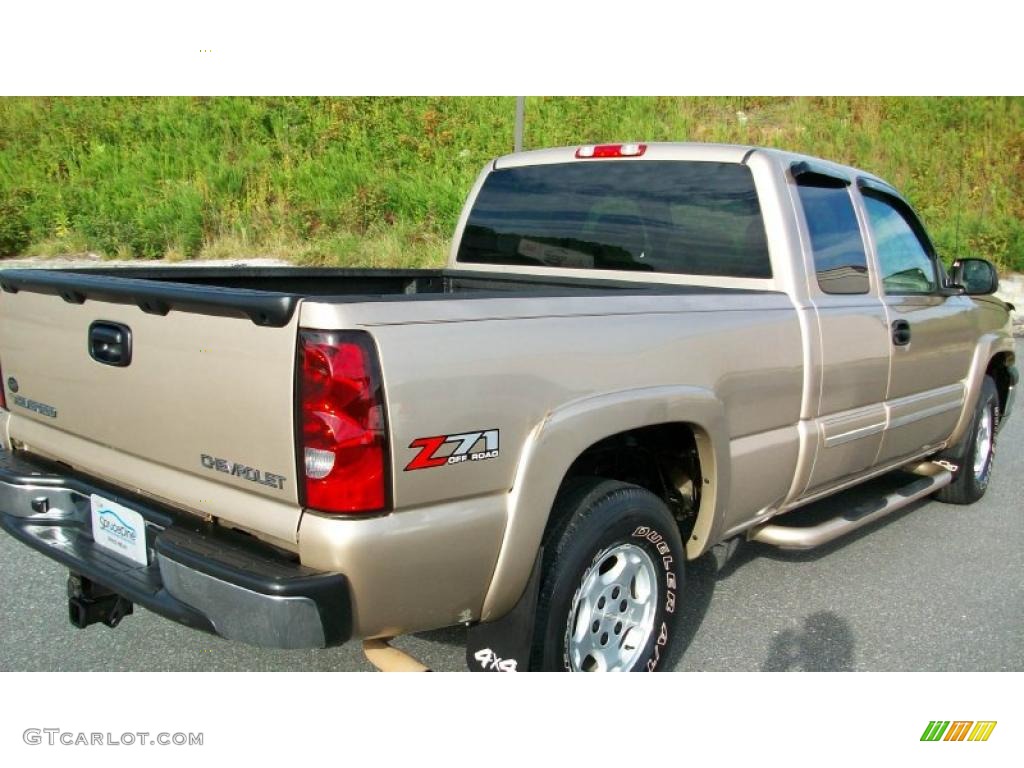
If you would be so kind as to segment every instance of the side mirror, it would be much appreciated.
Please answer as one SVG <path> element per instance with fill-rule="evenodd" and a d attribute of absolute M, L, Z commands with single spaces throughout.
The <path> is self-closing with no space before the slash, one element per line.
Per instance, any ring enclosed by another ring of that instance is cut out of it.
<path fill-rule="evenodd" d="M 999 286 L 998 275 L 995 266 L 986 260 L 978 258 L 963 258 L 955 261 L 952 266 L 951 275 L 951 282 L 964 288 L 966 295 L 989 295 L 995 293 Z"/>

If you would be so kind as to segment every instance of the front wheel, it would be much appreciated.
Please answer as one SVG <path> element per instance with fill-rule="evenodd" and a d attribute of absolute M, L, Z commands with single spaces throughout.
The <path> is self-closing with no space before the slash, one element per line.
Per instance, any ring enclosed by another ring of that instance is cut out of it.
<path fill-rule="evenodd" d="M 939 501 L 956 504 L 969 504 L 979 500 L 986 492 L 991 476 L 995 454 L 996 433 L 1000 416 L 998 391 L 992 377 L 985 376 L 973 419 L 966 436 L 958 467 L 952 483 L 936 492 L 935 496 Z"/>
<path fill-rule="evenodd" d="M 664 668 L 677 650 L 677 597 L 683 586 L 685 558 L 678 526 L 665 504 L 655 495 L 640 487 L 610 480 L 589 479 L 578 482 L 558 499 L 555 513 L 562 522 L 554 529 L 547 545 L 539 599 L 534 649 L 534 668 L 552 671 L 652 671 Z"/>

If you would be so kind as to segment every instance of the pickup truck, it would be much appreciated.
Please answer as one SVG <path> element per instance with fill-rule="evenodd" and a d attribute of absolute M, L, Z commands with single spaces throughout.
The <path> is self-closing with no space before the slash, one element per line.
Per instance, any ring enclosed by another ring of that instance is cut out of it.
<path fill-rule="evenodd" d="M 137 605 L 197 629 L 271 648 L 325 647 L 360 638 L 383 669 L 407 662 L 386 641 L 401 634 L 466 624 L 468 666 L 478 670 L 661 670 L 682 652 L 686 563 L 744 538 L 784 548 L 816 547 L 925 496 L 963 505 L 981 498 L 991 478 L 996 434 L 1011 410 L 1018 379 L 1008 305 L 992 296 L 999 282 L 991 263 L 966 257 L 946 269 L 909 203 L 888 183 L 865 171 L 779 150 L 719 145 L 651 143 L 582 146 L 515 153 L 489 162 L 475 182 L 456 229 L 447 269 L 406 271 L 281 268 L 150 268 L 0 271 L 0 444 L 0 523 L 8 534 L 68 568 L 69 617 L 76 626 L 115 625 Z M 857 486 L 860 494 L 832 518 L 795 525 L 787 513 Z"/>

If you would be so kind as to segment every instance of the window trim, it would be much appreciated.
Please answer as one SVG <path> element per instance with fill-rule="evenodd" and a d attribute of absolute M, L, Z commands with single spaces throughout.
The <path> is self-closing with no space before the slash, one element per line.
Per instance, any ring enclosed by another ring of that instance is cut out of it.
<path fill-rule="evenodd" d="M 819 162 L 816 162 L 806 159 L 795 162 L 790 165 L 790 172 L 794 180 L 798 183 L 801 177 L 819 177 L 827 180 L 831 182 L 836 186 L 844 186 L 849 187 L 851 184 L 851 180 L 840 172 Z"/>
<path fill-rule="evenodd" d="M 945 296 L 944 281 L 945 272 L 939 261 L 933 244 L 917 214 L 906 200 L 892 187 L 879 181 L 858 176 L 856 185 L 863 199 L 865 221 L 869 234 L 871 247 L 878 272 L 879 289 L 883 296 Z M 885 284 L 885 276 L 881 266 L 878 244 L 866 202 L 869 197 L 888 204 L 902 216 L 919 242 L 932 265 L 935 288 L 929 291 L 889 291 Z"/>

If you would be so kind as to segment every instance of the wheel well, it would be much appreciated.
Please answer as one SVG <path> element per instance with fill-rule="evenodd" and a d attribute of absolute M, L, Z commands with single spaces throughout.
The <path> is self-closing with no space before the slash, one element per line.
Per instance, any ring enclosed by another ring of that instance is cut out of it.
<path fill-rule="evenodd" d="M 694 524 L 700 504 L 702 478 L 694 428 L 688 423 L 667 423 L 633 429 L 607 437 L 591 445 L 576 458 L 566 473 L 559 489 L 559 495 L 576 479 L 582 477 L 597 477 L 630 483 L 647 489 L 663 500 L 679 523 L 685 541 Z M 548 530 L 552 529 L 559 521 L 553 516 L 548 522 Z"/>
<path fill-rule="evenodd" d="M 992 377 L 996 385 L 999 397 L 1000 413 L 1004 413 L 1011 384 L 1009 368 L 1015 364 L 1015 354 L 1011 352 L 1004 352 L 994 356 L 987 367 L 986 374 Z"/>

